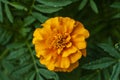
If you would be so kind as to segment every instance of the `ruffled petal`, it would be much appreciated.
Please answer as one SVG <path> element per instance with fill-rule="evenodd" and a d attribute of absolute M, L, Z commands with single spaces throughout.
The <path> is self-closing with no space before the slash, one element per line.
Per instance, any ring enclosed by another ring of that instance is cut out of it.
<path fill-rule="evenodd" d="M 60 17 L 59 18 L 60 25 L 62 29 L 61 28 L 62 32 L 67 33 L 71 33 L 74 27 L 75 20 L 74 22 L 74 20 L 67 17 L 64 18 Z"/>
<path fill-rule="evenodd" d="M 75 53 L 70 55 L 69 58 L 71 63 L 75 63 L 77 61 L 81 58 L 82 54 L 80 51 L 78 51 Z"/>
<path fill-rule="evenodd" d="M 74 46 L 72 46 L 68 48 L 63 50 L 62 55 L 62 57 L 66 57 L 70 55 L 71 54 L 75 53 L 78 49 Z"/>
<path fill-rule="evenodd" d="M 70 34 L 73 35 L 78 35 L 76 34 L 81 35 L 82 35 L 86 38 L 90 37 L 89 36 L 89 34 L 88 30 L 85 29 L 83 25 L 84 24 L 79 23 L 81 22 L 76 22 L 75 27 L 73 30 L 74 31 Z"/>
<path fill-rule="evenodd" d="M 43 40 L 43 37 L 41 33 L 43 30 L 39 28 L 37 28 L 34 32 L 33 36 L 35 37 L 33 40 L 33 44 L 35 44 L 36 40 Z"/>
<path fill-rule="evenodd" d="M 81 51 L 83 56 L 86 57 L 87 53 L 86 55 L 86 49 L 81 49 L 83 50 L 79 50 Z"/>
<path fill-rule="evenodd" d="M 70 65 L 70 61 L 68 57 L 62 57 L 61 60 L 61 66 L 59 67 L 64 68 L 68 68 Z"/>

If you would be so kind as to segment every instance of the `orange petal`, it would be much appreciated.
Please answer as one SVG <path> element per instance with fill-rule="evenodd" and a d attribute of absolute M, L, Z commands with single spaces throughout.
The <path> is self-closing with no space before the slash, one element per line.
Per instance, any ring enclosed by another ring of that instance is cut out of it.
<path fill-rule="evenodd" d="M 34 31 L 33 36 L 39 40 L 42 40 L 43 38 L 42 34 L 41 34 L 43 30 L 40 28 L 38 28 Z"/>
<path fill-rule="evenodd" d="M 68 68 L 70 66 L 70 62 L 68 57 L 62 57 L 61 60 L 61 68 Z"/>
<path fill-rule="evenodd" d="M 75 46 L 79 49 L 83 49 L 86 48 L 86 44 L 85 37 L 83 36 L 76 35 L 72 36 L 72 39 L 71 39 L 74 46 Z"/>
<path fill-rule="evenodd" d="M 87 29 L 85 29 L 82 23 L 78 22 L 76 22 L 75 28 L 73 30 L 72 35 L 77 35 L 78 34 L 82 35 L 86 38 L 90 37 L 89 36 L 89 33 Z"/>
<path fill-rule="evenodd" d="M 63 48 L 59 48 L 57 51 L 58 55 L 59 54 L 62 52 Z"/>
<path fill-rule="evenodd" d="M 55 66 L 54 63 L 55 61 L 51 59 L 52 60 L 48 61 L 46 65 L 49 70 L 54 70 Z"/>
<path fill-rule="evenodd" d="M 82 49 L 86 48 L 86 42 L 84 41 L 80 42 L 77 41 L 73 42 L 73 45 L 77 47 L 78 49 Z"/>
<path fill-rule="evenodd" d="M 73 35 L 71 40 L 74 42 L 78 42 L 85 41 L 85 37 L 81 35 Z"/>
<path fill-rule="evenodd" d="M 79 66 L 79 62 L 78 61 L 74 63 L 70 65 L 70 66 L 67 70 L 67 72 L 70 72 L 74 69 Z"/>
<path fill-rule="evenodd" d="M 41 25 L 44 26 L 45 30 L 50 31 L 58 32 L 59 28 L 60 28 L 59 25 L 58 17 L 54 17 L 56 18 L 51 18 L 48 20 L 43 24 Z"/>
<path fill-rule="evenodd" d="M 36 49 L 41 50 L 41 49 L 45 49 L 46 47 L 45 42 L 43 41 L 37 41 L 35 45 Z"/>
<path fill-rule="evenodd" d="M 66 44 L 67 49 L 68 48 L 72 46 L 72 43 L 70 42 Z"/>
<path fill-rule="evenodd" d="M 86 53 L 86 49 L 79 50 L 82 52 L 82 53 L 85 58 L 87 54 Z"/>
<path fill-rule="evenodd" d="M 73 29 L 75 21 L 74 20 L 67 17 L 64 18 L 60 17 L 59 18 L 59 22 L 62 27 L 60 28 L 62 28 L 62 32 L 67 33 L 71 33 Z"/>
<path fill-rule="evenodd" d="M 58 56 L 55 63 L 55 67 L 60 67 L 61 61 L 61 56 Z"/>
<path fill-rule="evenodd" d="M 67 38 L 66 37 L 66 42 L 69 42 L 71 38 L 71 36 L 69 34 Z"/>
<path fill-rule="evenodd" d="M 75 53 L 70 55 L 69 58 L 71 63 L 75 63 L 77 61 L 81 58 L 82 54 L 80 51 L 78 51 Z"/>
<path fill-rule="evenodd" d="M 74 46 L 72 46 L 68 48 L 63 50 L 62 55 L 62 57 L 66 57 L 73 53 L 75 53 L 78 49 Z"/>

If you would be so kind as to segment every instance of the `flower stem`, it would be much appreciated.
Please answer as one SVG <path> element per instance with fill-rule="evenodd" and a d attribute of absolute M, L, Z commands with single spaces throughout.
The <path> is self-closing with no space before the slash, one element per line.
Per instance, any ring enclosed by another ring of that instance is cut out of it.
<path fill-rule="evenodd" d="M 35 58 L 34 57 L 33 52 L 31 48 L 29 43 L 28 42 L 27 40 L 26 43 L 26 44 L 31 55 L 35 69 L 38 74 L 38 68 L 36 64 Z"/>

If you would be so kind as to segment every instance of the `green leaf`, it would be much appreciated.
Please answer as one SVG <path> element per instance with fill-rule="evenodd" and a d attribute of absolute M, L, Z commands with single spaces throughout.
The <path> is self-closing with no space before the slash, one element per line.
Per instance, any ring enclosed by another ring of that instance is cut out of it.
<path fill-rule="evenodd" d="M 15 42 L 10 44 L 9 45 L 8 43 L 7 48 L 11 50 L 12 49 L 17 49 L 22 47 L 25 46 L 25 43 L 21 42 Z"/>
<path fill-rule="evenodd" d="M 115 44 L 115 48 L 120 52 L 120 42 Z"/>
<path fill-rule="evenodd" d="M 120 18 L 120 13 L 118 13 L 111 18 L 116 19 Z"/>
<path fill-rule="evenodd" d="M 35 18 L 33 16 L 29 16 L 25 18 L 24 21 L 24 26 L 27 26 L 31 24 L 35 21 Z"/>
<path fill-rule="evenodd" d="M 21 10 L 29 11 L 28 10 L 26 7 L 15 2 L 11 3 L 8 4 L 15 8 Z"/>
<path fill-rule="evenodd" d="M 107 69 L 103 69 L 103 72 L 104 80 L 110 80 L 110 74 L 108 70 Z"/>
<path fill-rule="evenodd" d="M 57 7 L 64 6 L 71 4 L 73 2 L 78 1 L 76 0 L 51 0 L 53 1 L 49 0 L 35 0 L 38 2 L 46 5 L 49 6 Z"/>
<path fill-rule="evenodd" d="M 59 79 L 56 73 L 55 73 L 51 71 L 49 71 L 45 69 L 39 69 L 40 74 L 46 78 L 46 79 L 50 79 L 59 80 Z"/>
<path fill-rule="evenodd" d="M 96 4 L 94 1 L 95 0 L 90 0 L 90 5 L 92 9 L 95 13 L 98 13 L 99 12 Z"/>
<path fill-rule="evenodd" d="M 18 49 L 14 51 L 13 51 L 8 55 L 7 59 L 14 59 L 19 57 L 23 54 L 27 52 L 27 49 L 25 48 L 22 48 Z"/>
<path fill-rule="evenodd" d="M 12 33 L 4 29 L 0 28 L 0 43 L 3 45 L 7 44 L 11 38 L 12 37 Z"/>
<path fill-rule="evenodd" d="M 120 62 L 116 64 L 113 66 L 112 76 L 111 74 L 111 80 L 118 80 L 120 72 Z"/>
<path fill-rule="evenodd" d="M 2 65 L 7 72 L 10 73 L 13 71 L 14 67 L 12 64 L 13 63 L 11 63 L 5 59 L 3 60 L 2 61 Z"/>
<path fill-rule="evenodd" d="M 0 80 L 10 80 L 6 74 L 0 71 Z"/>
<path fill-rule="evenodd" d="M 114 2 L 110 7 L 116 8 L 120 9 L 120 2 Z"/>
<path fill-rule="evenodd" d="M 78 8 L 80 10 L 82 10 L 85 6 L 87 4 L 88 0 L 82 0 Z"/>
<path fill-rule="evenodd" d="M 87 69 L 101 69 L 106 68 L 110 66 L 114 63 L 115 63 L 115 60 L 109 57 L 103 57 L 105 58 L 101 58 L 95 61 L 93 61 L 83 65 L 82 68 Z"/>
<path fill-rule="evenodd" d="M 36 72 L 35 71 L 31 71 L 26 77 L 27 77 L 26 80 L 34 80 L 35 78 L 35 74 Z"/>
<path fill-rule="evenodd" d="M 34 80 L 35 76 L 35 72 L 34 74 L 33 72 L 29 78 L 29 80 Z"/>
<path fill-rule="evenodd" d="M 14 71 L 13 71 L 12 75 L 20 75 L 25 73 L 29 71 L 30 71 L 30 70 L 33 66 L 33 64 L 29 64 L 21 66 Z"/>
<path fill-rule="evenodd" d="M 36 80 L 45 80 L 41 77 L 43 76 L 40 76 L 37 72 L 36 76 Z"/>
<path fill-rule="evenodd" d="M 9 8 L 7 4 L 5 4 L 5 11 L 8 18 L 11 23 L 13 23 L 13 17 Z"/>
<path fill-rule="evenodd" d="M 45 13 L 51 13 L 56 12 L 62 9 L 62 7 L 55 7 L 43 5 L 35 5 L 34 8 L 39 11 Z"/>
<path fill-rule="evenodd" d="M 120 58 L 120 54 L 116 51 L 118 50 L 114 50 L 116 49 L 110 45 L 105 43 L 100 43 L 102 44 L 97 45 L 105 51 L 106 52 L 110 54 L 108 55 L 112 55 L 111 56 L 116 58 Z"/>
<path fill-rule="evenodd" d="M 81 77 L 80 80 L 99 80 L 100 78 L 100 72 L 95 71 L 95 72 L 90 73 L 92 74 L 86 74 L 86 75 Z"/>
<path fill-rule="evenodd" d="M 42 23 L 48 19 L 49 18 L 37 12 L 32 12 L 33 17 L 35 18 Z"/>
<path fill-rule="evenodd" d="M 26 37 L 28 32 L 30 32 L 31 28 L 29 27 L 24 27 L 20 29 L 20 34 L 24 37 Z"/>
<path fill-rule="evenodd" d="M 1 35 L 0 39 L 0 43 L 2 43 L 7 33 L 6 31 L 1 31 L 1 33 L 0 37 Z"/>
<path fill-rule="evenodd" d="M 2 4 L 0 0 L 0 22 L 3 22 L 3 17 L 2 8 Z"/>

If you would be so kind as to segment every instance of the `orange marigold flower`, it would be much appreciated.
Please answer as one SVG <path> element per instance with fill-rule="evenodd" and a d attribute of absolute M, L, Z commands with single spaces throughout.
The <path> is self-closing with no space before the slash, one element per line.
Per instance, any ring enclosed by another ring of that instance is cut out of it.
<path fill-rule="evenodd" d="M 46 21 L 46 22 L 42 24 L 43 28 L 37 28 L 34 33 L 33 36 L 34 36 L 33 41 L 34 46 L 35 44 L 36 56 L 40 59 L 40 63 L 44 65 L 50 70 L 54 71 L 58 71 L 69 72 L 76 68 L 79 64 L 78 60 L 80 59 L 82 55 L 85 56 L 86 56 L 86 43 L 85 39 L 89 37 L 89 31 L 84 28 L 83 24 L 68 17 L 54 17 L 56 18 L 51 18 Z"/>

